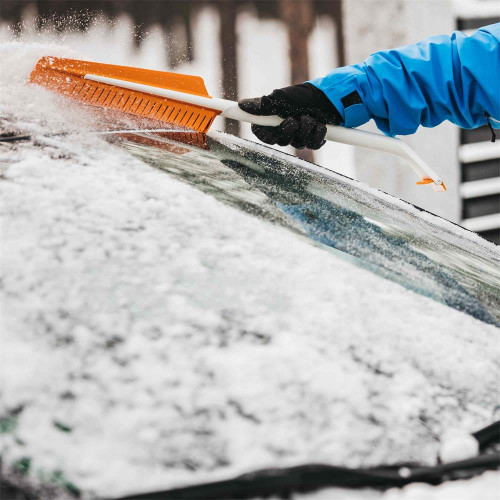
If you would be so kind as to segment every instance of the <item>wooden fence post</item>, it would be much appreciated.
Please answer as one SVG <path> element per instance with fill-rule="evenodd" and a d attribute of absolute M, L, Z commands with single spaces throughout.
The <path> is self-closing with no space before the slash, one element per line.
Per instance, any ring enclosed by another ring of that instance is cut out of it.
<path fill-rule="evenodd" d="M 289 49 L 289 55 L 291 63 L 291 83 L 294 84 L 302 83 L 309 79 L 308 39 L 314 25 L 314 5 L 312 0 L 280 0 L 280 13 L 281 17 L 288 27 Z M 296 154 L 301 158 L 309 161 L 313 161 L 313 151 L 306 149 L 302 150 L 296 150 Z"/>
<path fill-rule="evenodd" d="M 237 60 L 237 36 L 236 31 L 237 9 L 237 2 L 230 0 L 217 2 L 218 8 L 220 15 L 220 39 L 222 55 L 222 92 L 225 99 L 238 100 Z M 234 120 L 225 119 L 225 131 L 235 135 L 239 135 L 240 129 L 240 123 Z"/>

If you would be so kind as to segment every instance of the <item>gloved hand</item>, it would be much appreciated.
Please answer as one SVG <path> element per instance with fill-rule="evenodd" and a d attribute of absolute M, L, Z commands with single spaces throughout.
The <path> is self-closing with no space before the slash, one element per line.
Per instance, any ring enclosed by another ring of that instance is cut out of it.
<path fill-rule="evenodd" d="M 277 144 L 281 146 L 291 145 L 297 149 L 307 148 L 316 150 L 325 144 L 326 124 L 339 124 L 341 120 L 340 114 L 325 94 L 311 83 L 304 83 L 275 90 L 270 94 L 259 98 L 242 99 L 238 103 L 239 107 L 250 114 L 259 115 L 277 115 L 286 119 L 277 127 L 269 127 L 257 125 L 252 125 L 252 132 L 263 142 L 269 144 Z"/>

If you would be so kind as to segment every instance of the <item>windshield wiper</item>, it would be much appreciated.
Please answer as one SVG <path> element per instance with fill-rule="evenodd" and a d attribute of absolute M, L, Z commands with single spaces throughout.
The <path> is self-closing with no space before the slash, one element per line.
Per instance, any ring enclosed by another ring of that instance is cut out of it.
<path fill-rule="evenodd" d="M 480 455 L 469 459 L 432 466 L 424 466 L 411 463 L 364 468 L 351 468 L 320 464 L 309 464 L 285 468 L 264 469 L 238 476 L 231 479 L 172 489 L 117 498 L 112 500 L 210 500 L 263 498 L 274 496 L 289 498 L 293 492 L 309 492 L 328 487 L 355 488 L 364 488 L 369 487 L 383 490 L 393 487 L 401 487 L 414 482 L 423 482 L 434 485 L 447 481 L 473 477 L 487 470 L 500 468 L 500 420 L 472 434 L 479 443 Z"/>

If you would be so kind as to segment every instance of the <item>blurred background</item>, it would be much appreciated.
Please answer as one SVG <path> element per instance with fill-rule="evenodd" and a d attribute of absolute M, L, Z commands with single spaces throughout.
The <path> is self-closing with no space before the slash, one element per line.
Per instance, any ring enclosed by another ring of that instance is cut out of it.
<path fill-rule="evenodd" d="M 427 36 L 460 30 L 471 33 L 481 26 L 500 22 L 500 1 L 494 0 L 52 0 L 0 0 L 0 44 L 15 40 L 25 43 L 54 43 L 67 46 L 96 61 L 201 75 L 211 95 L 235 99 L 266 94 L 277 88 L 324 75 L 336 67 L 361 61 L 374 51 L 413 43 Z M 387 155 L 343 145 L 330 143 L 317 152 L 301 151 L 295 153 L 303 158 L 359 180 L 460 224 L 500 245 L 500 140 L 492 144 L 488 127 L 466 132 L 446 122 L 433 129 L 422 129 L 405 139 L 445 180 L 448 190 L 446 194 L 435 194 L 427 187 L 416 187 L 414 173 L 404 162 Z M 252 138 L 249 125 L 218 119 L 213 127 L 247 138 Z M 372 123 L 362 127 L 375 132 Z"/>

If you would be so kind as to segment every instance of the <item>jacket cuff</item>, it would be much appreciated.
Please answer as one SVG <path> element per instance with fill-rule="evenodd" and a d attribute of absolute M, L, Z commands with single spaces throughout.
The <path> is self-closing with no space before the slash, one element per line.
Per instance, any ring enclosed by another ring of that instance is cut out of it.
<path fill-rule="evenodd" d="M 353 74 L 353 68 L 345 67 L 337 70 L 324 77 L 308 81 L 313 85 L 323 92 L 329 99 L 341 115 L 342 121 L 341 125 L 348 127 L 357 127 L 369 121 L 371 117 L 366 107 L 363 94 L 358 81 L 358 74 Z M 350 71 L 346 75 L 346 70 Z"/>

